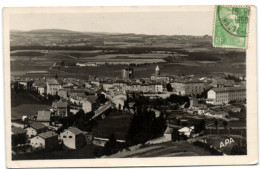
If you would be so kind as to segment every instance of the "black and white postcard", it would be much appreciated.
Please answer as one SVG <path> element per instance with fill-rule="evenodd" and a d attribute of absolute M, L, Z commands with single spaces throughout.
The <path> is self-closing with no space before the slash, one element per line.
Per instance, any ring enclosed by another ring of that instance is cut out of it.
<path fill-rule="evenodd" d="M 257 115 L 257 95 L 256 18 L 256 10 L 254 6 L 234 6 L 218 5 L 216 6 L 119 7 L 62 7 L 8 8 L 3 9 L 4 49 L 6 147 L 7 166 L 12 168 L 59 167 L 115 167 L 150 166 L 230 165 L 258 164 Z"/>

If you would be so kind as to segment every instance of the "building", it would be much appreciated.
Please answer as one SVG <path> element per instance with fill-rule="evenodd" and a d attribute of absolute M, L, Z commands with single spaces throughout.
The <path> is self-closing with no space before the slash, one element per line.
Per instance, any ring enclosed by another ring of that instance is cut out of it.
<path fill-rule="evenodd" d="M 160 70 L 158 64 L 155 69 L 155 76 L 160 76 Z"/>
<path fill-rule="evenodd" d="M 169 142 L 173 140 L 173 135 L 172 137 L 174 129 L 171 127 L 167 126 L 166 130 L 165 131 L 163 136 L 161 137 L 156 138 L 152 140 L 147 141 L 145 144 L 151 145 L 152 144 L 158 144 L 166 142 Z"/>
<path fill-rule="evenodd" d="M 85 63 L 76 63 L 76 66 L 83 67 L 87 66 L 86 65 Z"/>
<path fill-rule="evenodd" d="M 75 97 L 82 96 L 80 97 L 86 96 L 86 90 L 84 89 L 71 89 L 69 92 L 69 97 Z"/>
<path fill-rule="evenodd" d="M 61 97 L 59 98 L 65 98 L 65 100 L 68 96 L 68 94 L 67 90 L 59 90 L 57 94 L 59 94 L 57 95 Z"/>
<path fill-rule="evenodd" d="M 227 104 L 231 101 L 244 101 L 246 98 L 246 88 L 244 87 L 223 87 L 221 88 L 212 88 L 212 89 L 208 91 L 207 103 L 210 104 L 216 105 Z"/>
<path fill-rule="evenodd" d="M 103 90 L 108 91 L 110 87 L 111 88 L 115 85 L 111 82 L 105 82 L 105 84 L 104 82 L 102 86 Z"/>
<path fill-rule="evenodd" d="M 47 126 L 51 125 L 50 124 L 51 118 L 50 120 L 51 116 L 51 112 L 49 111 L 48 111 L 42 110 L 44 111 L 38 111 L 37 120 L 35 121 L 40 122 L 43 124 Z"/>
<path fill-rule="evenodd" d="M 47 94 L 54 95 L 56 95 L 61 88 L 61 86 L 57 80 L 53 78 L 51 79 L 47 79 Z"/>
<path fill-rule="evenodd" d="M 46 131 L 47 129 L 47 127 L 41 123 L 35 122 L 37 123 L 32 123 L 28 125 L 25 129 L 26 131 L 26 135 L 30 138 L 37 135 L 38 134 L 39 134 Z"/>
<path fill-rule="evenodd" d="M 98 66 L 97 63 L 92 62 L 89 62 L 85 63 L 86 66 L 91 67 L 97 67 Z"/>
<path fill-rule="evenodd" d="M 228 118 L 229 116 L 229 115 L 227 112 L 223 111 L 210 111 L 212 112 L 208 112 L 204 113 L 204 115 L 209 116 L 216 118 Z"/>
<path fill-rule="evenodd" d="M 75 127 L 69 127 L 69 128 L 65 130 L 60 134 L 60 138 L 62 139 L 64 145 L 69 148 L 72 149 L 77 149 L 82 147 L 86 144 L 85 135 L 84 137 L 84 132 Z"/>
<path fill-rule="evenodd" d="M 140 92 L 141 91 L 144 93 L 150 92 L 150 88 L 149 84 L 141 84 L 140 88 Z"/>
<path fill-rule="evenodd" d="M 58 134 L 56 134 L 56 133 L 52 131 L 47 131 L 49 132 L 45 132 L 40 134 L 36 136 L 31 139 L 30 140 L 30 145 L 35 148 L 39 148 L 47 150 L 53 150 L 57 148 L 58 144 Z"/>
<path fill-rule="evenodd" d="M 68 104 L 66 100 L 64 99 L 60 99 L 59 101 L 55 101 L 52 103 L 52 107 L 53 111 L 56 116 L 68 116 Z"/>
<path fill-rule="evenodd" d="M 163 85 L 161 84 L 157 84 L 159 83 L 155 84 L 155 86 L 153 87 L 155 87 L 154 91 L 155 93 L 159 93 L 163 92 Z"/>
<path fill-rule="evenodd" d="M 196 96 L 196 95 L 201 94 L 205 91 L 205 86 L 203 82 L 199 81 L 176 81 L 172 83 L 171 84 L 172 88 L 173 88 L 177 95 L 181 95 Z"/>
<path fill-rule="evenodd" d="M 102 119 L 105 115 L 104 114 L 109 110 L 111 109 L 112 105 L 111 101 L 107 101 L 104 105 L 100 106 L 95 112 L 94 110 L 95 115 L 90 119 L 94 119 L 100 116 L 102 116 Z"/>
<path fill-rule="evenodd" d="M 133 68 L 126 68 L 122 69 L 122 78 L 126 79 L 131 78 L 135 77 L 134 76 Z"/>
<path fill-rule="evenodd" d="M 116 108 L 120 110 L 123 110 L 126 99 L 126 98 L 121 97 L 119 98 L 113 98 L 112 102 L 113 102 Z"/>
<path fill-rule="evenodd" d="M 97 100 L 97 96 L 88 96 L 87 98 L 86 96 L 86 100 L 85 100 L 82 105 L 82 109 L 83 109 L 85 113 L 88 113 L 92 111 L 96 108 Z"/>
<path fill-rule="evenodd" d="M 46 93 L 46 86 L 42 85 L 38 85 L 40 86 L 37 86 L 37 92 L 42 96 L 44 96 L 44 93 Z"/>
<path fill-rule="evenodd" d="M 161 74 L 158 64 L 155 69 L 155 73 L 152 75 L 151 76 L 151 80 L 156 81 L 158 81 L 169 82 L 170 78 L 169 79 L 169 75 L 165 74 Z"/>
<path fill-rule="evenodd" d="M 192 127 L 184 127 L 178 130 L 180 134 L 185 136 L 190 137 L 192 132 L 193 132 L 194 128 L 194 126 L 190 126 Z"/>

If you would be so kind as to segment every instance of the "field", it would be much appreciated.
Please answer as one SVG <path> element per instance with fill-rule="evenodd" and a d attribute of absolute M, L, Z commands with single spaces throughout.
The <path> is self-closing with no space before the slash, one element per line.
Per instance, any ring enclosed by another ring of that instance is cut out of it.
<path fill-rule="evenodd" d="M 104 54 L 102 50 L 90 50 L 86 51 L 70 50 L 51 50 L 47 51 L 41 50 L 26 50 L 24 51 L 19 50 L 11 52 L 11 76 L 25 76 L 28 71 L 48 71 L 51 75 L 37 75 L 41 77 L 46 76 L 54 76 L 56 73 L 63 77 L 75 76 L 79 78 L 85 78 L 90 75 L 97 76 L 121 76 L 121 69 L 132 63 L 137 64 L 134 67 L 134 76 L 138 78 L 148 77 L 154 73 L 154 70 L 157 64 L 160 66 L 161 74 L 178 75 L 196 74 L 203 75 L 208 75 L 209 73 L 222 72 L 241 73 L 245 73 L 245 66 L 244 62 L 222 61 L 218 61 L 210 60 L 211 54 L 209 51 L 204 51 L 203 55 L 191 53 L 189 54 L 185 53 L 184 60 L 165 61 L 166 57 L 174 55 L 179 55 L 182 53 L 163 51 L 157 52 L 151 51 L 150 53 L 132 54 L 131 53 L 127 54 Z M 81 63 L 92 62 L 96 62 L 99 67 L 80 67 L 76 66 L 60 67 L 52 67 L 55 63 L 60 61 L 81 62 Z M 212 57 L 217 58 L 216 51 L 212 56 Z M 113 50 L 109 51 L 113 53 Z M 189 56 L 191 54 L 195 56 Z"/>
<path fill-rule="evenodd" d="M 12 119 L 21 119 L 23 115 L 30 116 L 36 115 L 38 111 L 39 110 L 43 110 L 50 109 L 51 106 L 43 104 L 39 101 L 30 95 L 26 93 L 15 93 L 13 90 L 11 93 L 11 115 Z"/>
<path fill-rule="evenodd" d="M 131 115 L 129 114 L 119 112 L 115 111 L 117 112 L 112 112 L 104 119 L 97 121 L 98 124 L 92 129 L 93 135 L 94 137 L 109 138 L 110 135 L 113 134 L 115 135 L 116 139 L 124 140 L 128 130 L 130 123 Z"/>

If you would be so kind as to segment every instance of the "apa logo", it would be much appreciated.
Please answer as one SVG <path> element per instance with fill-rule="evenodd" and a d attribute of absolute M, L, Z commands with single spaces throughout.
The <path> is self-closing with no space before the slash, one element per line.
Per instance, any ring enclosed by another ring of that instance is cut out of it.
<path fill-rule="evenodd" d="M 224 144 L 221 140 L 220 144 L 220 148 L 227 146 L 227 145 L 232 143 L 235 142 L 232 138 L 228 139 L 225 139 L 225 140 Z"/>

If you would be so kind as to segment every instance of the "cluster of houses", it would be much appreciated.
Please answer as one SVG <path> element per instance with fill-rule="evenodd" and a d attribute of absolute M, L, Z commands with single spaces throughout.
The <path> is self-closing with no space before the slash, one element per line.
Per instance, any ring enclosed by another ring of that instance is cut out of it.
<path fill-rule="evenodd" d="M 57 148 L 57 145 L 62 144 L 71 149 L 76 149 L 81 147 L 88 143 L 95 142 L 100 145 L 104 145 L 104 140 L 101 139 L 92 141 L 93 137 L 89 133 L 80 130 L 74 127 L 70 127 L 59 134 L 55 132 L 60 127 L 59 124 L 52 124 L 51 117 L 56 116 L 67 117 L 69 112 L 75 114 L 81 109 L 86 113 L 94 112 L 93 120 L 99 116 L 103 117 L 105 112 L 113 107 L 119 110 L 123 110 L 128 97 L 134 93 L 141 93 L 145 96 L 153 98 L 159 97 L 166 98 L 172 94 L 190 96 L 190 108 L 182 109 L 189 113 L 199 115 L 210 116 L 216 118 L 227 118 L 229 114 L 224 110 L 209 108 L 206 104 L 198 103 L 198 100 L 194 97 L 207 91 L 208 97 L 206 103 L 214 105 L 225 105 L 232 101 L 242 101 L 246 99 L 246 90 L 244 86 L 244 81 L 238 84 L 231 80 L 227 80 L 223 78 L 210 78 L 206 77 L 198 78 L 192 76 L 178 77 L 176 76 L 172 77 L 167 75 L 161 74 L 158 65 L 153 75 L 149 78 L 138 79 L 134 78 L 133 69 L 123 69 L 123 79 L 115 78 L 91 78 L 87 81 L 73 78 L 62 78 L 64 79 L 52 78 L 48 79 L 44 78 L 19 80 L 14 80 L 26 88 L 28 87 L 28 81 L 32 81 L 32 89 L 36 91 L 41 95 L 45 97 L 49 95 L 58 95 L 61 99 L 53 101 L 51 109 L 39 111 L 33 122 L 25 126 L 20 126 L 14 123 L 12 129 L 13 134 L 12 137 L 16 138 L 19 136 L 22 138 L 29 138 L 31 147 L 49 150 Z M 163 137 L 149 141 L 148 144 L 171 141 L 171 136 L 174 125 L 168 124 Z M 183 135 L 190 137 L 191 133 L 194 129 L 194 126 L 178 128 L 178 131 Z M 231 107 L 231 111 L 239 112 L 242 109 L 239 107 Z M 102 95 L 107 100 L 102 103 L 98 98 Z M 132 108 L 134 103 L 129 103 L 130 112 L 134 112 Z M 172 90 L 169 90 L 167 85 L 171 84 Z M 160 113 L 157 112 L 158 117 Z M 22 119 L 25 120 L 27 116 Z"/>
<path fill-rule="evenodd" d="M 79 129 L 75 127 L 70 127 L 59 134 L 56 133 L 55 130 L 49 130 L 51 129 L 47 126 L 41 123 L 37 122 L 32 122 L 24 127 L 24 128 L 13 126 L 12 127 L 12 142 L 15 142 L 15 138 L 24 139 L 24 141 L 22 142 L 17 142 L 16 144 L 29 144 L 32 148 L 37 149 L 43 149 L 48 151 L 53 150 L 57 150 L 57 149 L 61 144 L 65 146 L 70 149 L 77 149 L 82 147 L 91 142 L 92 138 L 92 137 L 89 133 L 82 131 Z M 16 145 L 14 144 L 13 144 L 14 147 Z"/>
<path fill-rule="evenodd" d="M 193 114 L 207 116 L 215 118 L 220 118 L 225 119 L 229 117 L 229 112 L 233 112 L 236 113 L 241 112 L 242 108 L 243 105 L 224 105 L 218 106 L 220 105 L 210 106 L 210 107 L 204 104 L 198 103 L 198 99 L 196 98 L 190 98 L 190 105 L 187 109 L 183 110 L 188 113 Z"/>
<path fill-rule="evenodd" d="M 215 105 L 220 104 L 226 104 L 230 101 L 235 100 L 241 100 L 245 99 L 245 78 L 239 82 L 233 81 L 235 80 L 225 79 L 225 74 L 213 77 L 195 77 L 194 75 L 184 76 L 173 76 L 161 74 L 160 71 L 158 64 L 155 69 L 155 73 L 149 78 L 134 78 L 134 72 L 133 68 L 124 68 L 122 71 L 122 78 L 114 77 L 99 78 L 97 77 L 91 77 L 87 80 L 82 80 L 74 78 L 68 78 L 58 79 L 53 78 L 47 79 L 46 78 L 15 80 L 26 88 L 27 84 L 27 81 L 33 81 L 32 86 L 40 95 L 57 95 L 65 99 L 69 98 L 73 102 L 83 104 L 84 100 L 88 100 L 86 97 L 90 95 L 97 95 L 103 92 L 107 95 L 114 95 L 117 93 L 126 95 L 130 93 L 141 93 L 149 97 L 167 97 L 172 94 L 187 96 L 197 96 L 202 94 L 204 92 L 209 90 L 207 103 Z M 167 85 L 171 85 L 172 90 L 167 89 Z"/>

